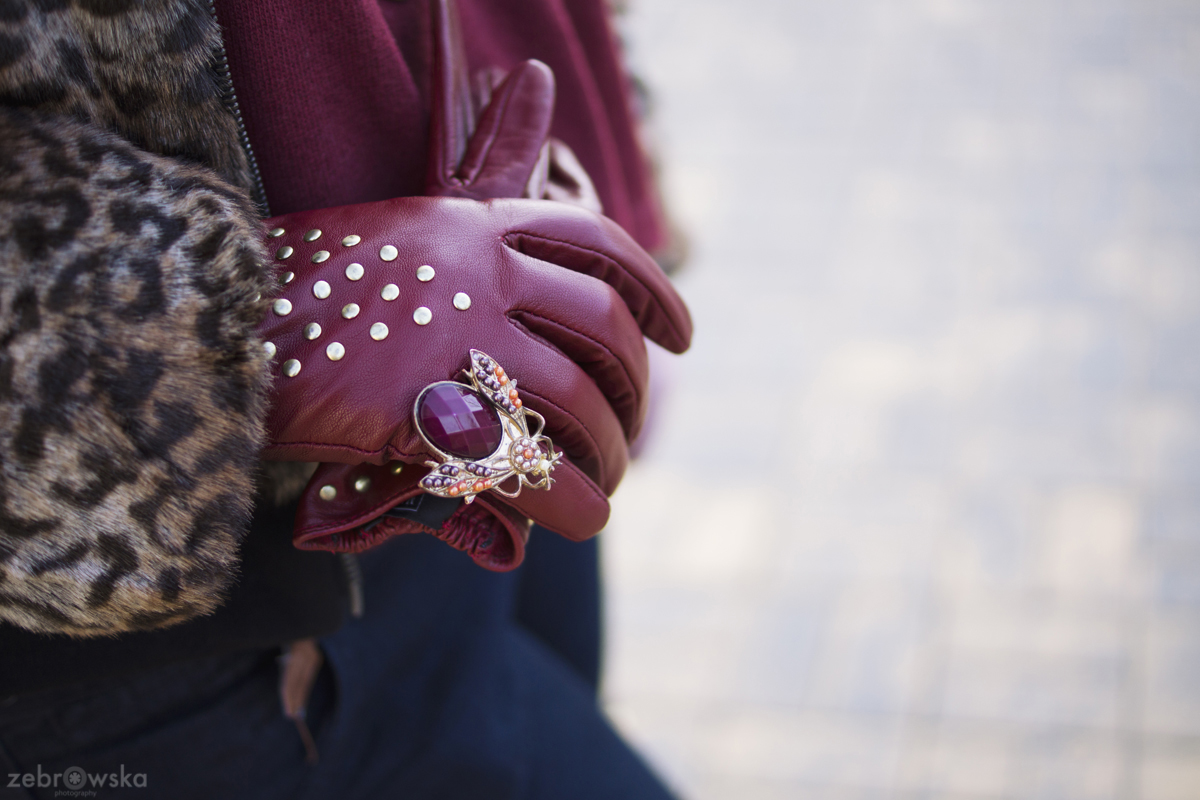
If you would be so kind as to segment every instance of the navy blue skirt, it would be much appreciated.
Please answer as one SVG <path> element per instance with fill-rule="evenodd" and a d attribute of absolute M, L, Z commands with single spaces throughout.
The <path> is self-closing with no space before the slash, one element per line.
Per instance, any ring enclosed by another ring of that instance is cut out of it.
<path fill-rule="evenodd" d="M 177 798 L 505 798 L 666 800 L 671 795 L 612 729 L 595 702 L 595 682 L 598 666 L 598 612 L 594 545 L 571 545 L 546 532 L 535 532 L 527 564 L 513 574 L 491 574 L 432 537 L 405 535 L 363 555 L 364 614 L 320 642 L 327 658 L 311 697 L 308 715 L 320 758 L 310 766 L 295 726 L 281 714 L 275 651 L 202 658 L 104 681 L 18 696 L 0 708 L 0 797 L 61 797 L 65 784 L 38 786 L 76 766 L 88 776 L 100 797 Z M 14 774 L 19 785 L 31 774 L 34 787 L 10 788 Z"/>

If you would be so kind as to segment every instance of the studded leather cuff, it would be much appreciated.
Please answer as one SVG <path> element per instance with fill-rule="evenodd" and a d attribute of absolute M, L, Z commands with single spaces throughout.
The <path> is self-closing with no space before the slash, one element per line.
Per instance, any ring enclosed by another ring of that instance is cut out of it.
<path fill-rule="evenodd" d="M 421 514 L 423 505 L 447 502 L 422 490 L 418 484 L 426 469 L 398 464 L 379 466 L 367 464 L 353 466 L 326 464 L 318 468 L 303 496 L 296 518 L 294 540 L 298 548 L 339 552 L 361 552 L 393 536 L 414 533 L 430 534 L 467 553 L 479 565 L 494 571 L 508 571 L 522 563 L 531 521 L 495 496 L 481 495 L 471 504 L 450 500 L 449 514 Z"/>

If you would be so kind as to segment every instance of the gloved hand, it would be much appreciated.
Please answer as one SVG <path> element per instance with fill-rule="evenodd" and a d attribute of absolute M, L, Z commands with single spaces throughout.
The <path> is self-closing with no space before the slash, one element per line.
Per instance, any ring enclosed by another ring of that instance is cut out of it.
<path fill-rule="evenodd" d="M 525 492 L 510 505 L 568 536 L 580 530 L 567 503 L 613 492 L 627 463 L 626 441 L 636 435 L 646 408 L 647 363 L 642 334 L 677 353 L 687 348 L 692 330 L 686 307 L 652 259 L 616 223 L 587 211 L 551 201 L 400 198 L 388 201 L 284 215 L 268 222 L 279 234 L 271 239 L 283 287 L 260 332 L 276 349 L 274 394 L 266 458 L 350 463 L 425 460 L 427 451 L 412 423 L 413 406 L 419 391 L 432 382 L 453 379 L 467 364 L 471 347 L 487 352 L 518 382 L 525 404 L 546 418 L 546 432 L 570 459 L 556 470 L 553 490 Z M 431 266 L 432 280 L 419 280 L 421 266 Z"/>
<path fill-rule="evenodd" d="M 506 77 L 497 70 L 477 74 L 473 95 L 451 5 L 443 1 L 434 4 L 435 53 L 433 76 L 431 146 L 426 190 L 429 195 L 480 199 L 519 196 L 554 199 L 599 212 L 600 202 L 587 174 L 566 145 L 547 136 L 553 112 L 554 85 L 552 72 L 537 60 L 516 66 Z M 571 538 L 583 539 L 599 531 L 607 521 L 609 507 L 603 495 L 615 488 L 615 480 L 602 491 L 568 463 L 556 470 L 554 496 L 526 491 L 520 498 L 506 499 L 488 492 L 478 496 L 474 506 L 461 506 L 447 518 L 430 519 L 431 499 L 417 485 L 426 468 L 321 463 L 305 491 L 296 519 L 295 540 L 299 548 L 356 552 L 368 548 L 393 535 L 412 532 L 430 533 L 469 553 L 480 564 L 491 569 L 512 569 L 522 560 L 529 517 Z M 605 449 L 616 453 L 623 470 L 625 455 L 623 442 L 613 438 Z M 428 501 L 419 515 L 413 508 L 423 500 Z"/>

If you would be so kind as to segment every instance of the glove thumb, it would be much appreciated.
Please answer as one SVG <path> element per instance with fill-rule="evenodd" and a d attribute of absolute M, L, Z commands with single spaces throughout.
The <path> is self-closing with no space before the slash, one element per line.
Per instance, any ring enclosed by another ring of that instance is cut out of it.
<path fill-rule="evenodd" d="M 519 197 L 524 193 L 532 175 L 545 155 L 544 149 L 553 116 L 555 85 L 552 70 L 540 61 L 530 60 L 517 65 L 492 94 L 490 101 L 483 110 L 457 169 L 437 185 L 426 187 L 430 194 L 478 199 Z"/>

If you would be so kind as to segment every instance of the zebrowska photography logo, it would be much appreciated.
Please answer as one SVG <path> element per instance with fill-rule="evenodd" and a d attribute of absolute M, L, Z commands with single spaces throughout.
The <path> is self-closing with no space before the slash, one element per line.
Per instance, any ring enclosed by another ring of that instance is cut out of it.
<path fill-rule="evenodd" d="M 53 797 L 95 797 L 100 789 L 135 789 L 146 788 L 148 784 L 147 772 L 128 772 L 122 763 L 116 772 L 101 772 L 91 773 L 78 766 L 72 766 L 60 772 L 47 772 L 38 764 L 34 772 L 14 773 L 7 773 L 7 788 L 28 788 L 55 789 Z"/>

